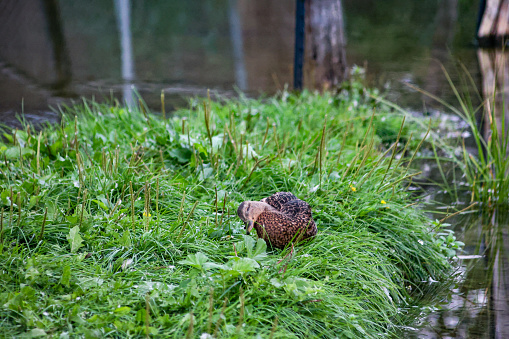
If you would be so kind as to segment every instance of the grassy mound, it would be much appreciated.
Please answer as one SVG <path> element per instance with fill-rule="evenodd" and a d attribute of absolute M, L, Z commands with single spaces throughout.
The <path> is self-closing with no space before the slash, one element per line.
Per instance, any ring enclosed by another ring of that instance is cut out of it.
<path fill-rule="evenodd" d="M 284 92 L 281 97 L 260 101 L 243 99 L 229 102 L 196 101 L 167 121 L 150 115 L 146 111 L 86 102 L 65 110 L 61 126 L 49 126 L 38 134 L 29 127 L 4 134 L 5 142 L 0 144 L 0 200 L 2 219 L 0 265 L 0 327 L 5 336 L 96 336 L 227 337 L 384 337 L 406 322 L 397 310 L 413 302 L 412 288 L 429 279 L 443 281 L 453 272 L 449 260 L 457 244 L 435 234 L 436 228 L 415 206 L 405 188 L 414 172 L 403 165 L 403 155 L 420 143 L 408 136 L 412 126 L 400 128 L 402 119 L 373 104 L 362 91 L 339 95 L 302 93 L 299 97 Z M 313 240 L 295 247 L 295 254 L 278 263 L 291 249 L 269 250 L 263 240 L 245 235 L 244 226 L 234 212 L 242 201 L 260 199 L 279 191 L 290 191 L 311 205 L 320 232 Z"/>

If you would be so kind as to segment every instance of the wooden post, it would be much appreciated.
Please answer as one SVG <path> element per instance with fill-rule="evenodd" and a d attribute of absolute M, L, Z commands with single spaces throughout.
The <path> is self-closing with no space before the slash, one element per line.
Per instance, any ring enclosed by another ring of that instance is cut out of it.
<path fill-rule="evenodd" d="M 341 0 L 306 0 L 306 26 L 308 39 L 307 50 L 307 79 L 309 86 L 321 89 L 327 89 L 339 84 L 347 78 L 346 45 L 346 40 L 344 32 L 344 26 L 342 6 Z"/>
<path fill-rule="evenodd" d="M 481 20 L 478 31 L 478 41 L 480 47 L 493 47 L 496 49 L 479 49 L 478 56 L 483 83 L 483 94 L 485 102 L 484 136 L 487 140 L 493 131 L 490 130 L 490 124 L 497 123 L 497 132 L 500 137 L 508 133 L 509 103 L 509 53 L 506 49 L 507 40 L 509 39 L 509 0 L 486 0 Z M 502 130 L 502 121 L 505 121 L 505 130 Z"/>
<path fill-rule="evenodd" d="M 509 37 L 509 0 L 486 0 L 486 2 L 480 25 L 478 31 L 478 42 L 480 47 L 501 47 L 506 44 Z"/>
<path fill-rule="evenodd" d="M 494 49 L 496 50 L 478 49 L 478 58 L 483 81 L 482 86 L 482 91 L 485 102 L 484 112 L 483 131 L 484 137 L 487 141 L 493 132 L 490 127 L 490 124 L 495 123 L 497 127 L 497 133 L 501 139 L 504 133 L 509 134 L 509 51 Z M 504 120 L 505 130 L 501 130 Z"/>

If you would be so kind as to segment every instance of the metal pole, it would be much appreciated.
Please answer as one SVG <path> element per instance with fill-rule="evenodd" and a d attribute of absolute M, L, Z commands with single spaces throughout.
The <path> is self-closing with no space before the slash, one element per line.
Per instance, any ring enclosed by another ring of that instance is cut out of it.
<path fill-rule="evenodd" d="M 305 33 L 305 0 L 296 0 L 296 12 L 295 35 L 295 44 L 294 67 L 294 90 L 302 90 L 303 66 L 304 53 Z"/>

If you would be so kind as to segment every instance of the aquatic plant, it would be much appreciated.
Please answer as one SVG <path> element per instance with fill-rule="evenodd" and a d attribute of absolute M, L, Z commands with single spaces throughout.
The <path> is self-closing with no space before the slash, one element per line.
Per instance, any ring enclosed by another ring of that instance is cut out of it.
<path fill-rule="evenodd" d="M 504 95 L 493 85 L 493 92 L 485 98 L 476 90 L 476 85 L 469 72 L 462 66 L 460 77 L 461 83 L 456 85 L 449 74 L 442 65 L 442 70 L 449 84 L 457 99 L 457 103 L 450 103 L 437 96 L 417 87 L 410 85 L 409 86 L 440 103 L 447 111 L 461 118 L 468 125 L 463 131 L 472 138 L 474 145 L 473 149 L 468 147 L 465 142 L 465 137 L 454 139 L 444 140 L 438 133 L 431 132 L 432 145 L 440 150 L 445 156 L 439 156 L 435 149 L 434 156 L 443 179 L 442 185 L 445 185 L 447 190 L 457 195 L 459 191 L 464 191 L 466 186 L 470 191 L 471 195 L 470 203 L 477 202 L 481 203 L 487 212 L 498 207 L 505 207 L 509 202 L 509 141 L 508 128 L 506 120 L 506 107 Z M 452 169 L 453 185 L 449 185 L 448 179 L 444 173 L 443 163 L 451 163 L 453 168 L 460 168 L 462 176 L 458 178 Z M 409 115 L 404 110 L 381 98 L 377 98 L 382 102 L 389 105 L 404 115 Z M 502 74 L 499 79 L 492 79 L 504 84 L 503 75 Z M 472 88 L 477 94 L 477 98 L 471 98 Z M 474 99 L 481 101 L 478 106 L 474 106 Z M 415 118 L 415 122 L 422 125 L 422 121 Z"/>
<path fill-rule="evenodd" d="M 0 148 L 0 284 L 0 327 L 5 336 L 86 336 L 241 337 L 385 337 L 407 322 L 397 309 L 418 299 L 417 287 L 424 281 L 446 281 L 453 271 L 450 260 L 459 243 L 444 241 L 438 233 L 442 228 L 426 218 L 405 188 L 417 173 L 402 163 L 401 153 L 413 154 L 416 150 L 400 144 L 406 119 L 402 119 L 392 143 L 385 146 L 375 129 L 380 118 L 392 119 L 387 109 L 376 104 L 367 91 L 353 94 L 317 94 L 306 92 L 296 95 L 285 92 L 279 97 L 257 100 L 243 98 L 231 101 L 196 100 L 167 120 L 150 114 L 143 103 L 134 108 L 84 101 L 71 107 L 62 107 L 62 124 L 36 131 L 28 124 L 23 130 L 5 131 Z M 312 241 L 295 247 L 295 254 L 278 263 L 291 249 L 268 250 L 265 242 L 244 234 L 244 226 L 234 213 L 241 201 L 262 199 L 277 191 L 289 191 L 311 204 L 319 232 Z"/>

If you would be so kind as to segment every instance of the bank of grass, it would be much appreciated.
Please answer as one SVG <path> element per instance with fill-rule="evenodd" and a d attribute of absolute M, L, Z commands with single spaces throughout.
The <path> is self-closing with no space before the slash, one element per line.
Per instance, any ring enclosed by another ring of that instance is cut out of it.
<path fill-rule="evenodd" d="M 262 101 L 243 99 L 225 102 L 198 100 L 168 120 L 150 115 L 146 110 L 86 102 L 64 109 L 61 126 L 48 126 L 39 133 L 30 128 L 5 133 L 0 149 L 0 195 L 2 226 L 0 241 L 0 326 L 3 336 L 113 336 L 208 337 L 205 332 L 215 337 L 385 337 L 409 322 L 398 310 L 413 303 L 419 296 L 417 290 L 423 281 L 446 281 L 454 271 L 449 261 L 458 243 L 437 234 L 440 230 L 418 210 L 405 188 L 415 171 L 406 167 L 421 139 L 411 137 L 413 126 L 400 127 L 403 119 L 391 116 L 384 107 L 376 106 L 367 93 L 351 91 L 341 95 L 304 93 L 300 95 L 286 94 Z M 269 250 L 263 241 L 247 235 L 235 211 L 241 201 L 260 199 L 279 191 L 290 191 L 310 204 L 320 232 L 312 241 L 295 247 L 294 255 L 281 261 L 290 250 Z"/>

